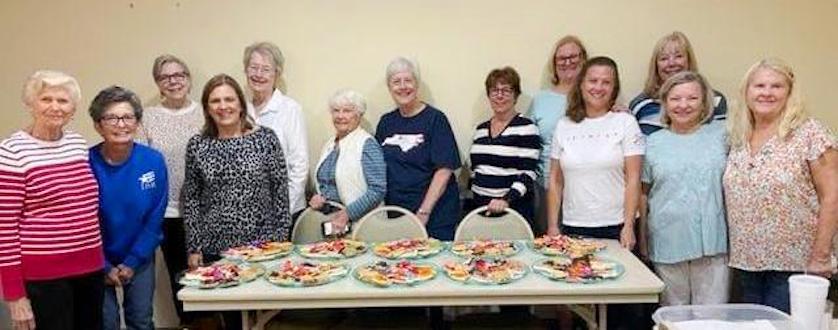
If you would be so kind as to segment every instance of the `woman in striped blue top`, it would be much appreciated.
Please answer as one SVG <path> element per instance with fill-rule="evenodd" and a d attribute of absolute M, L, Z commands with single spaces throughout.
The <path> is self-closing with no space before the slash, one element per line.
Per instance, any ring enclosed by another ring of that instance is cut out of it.
<path fill-rule="evenodd" d="M 520 213 L 532 224 L 533 216 L 533 191 L 541 144 L 538 127 L 531 120 L 520 115 L 514 108 L 521 91 L 519 75 L 512 67 L 504 67 L 490 72 L 485 82 L 486 91 L 493 114 L 489 120 L 477 126 L 470 152 L 472 176 L 471 189 L 474 195 L 474 205 L 479 206 L 488 205 L 489 211 L 493 213 L 501 212 L 509 207 Z"/>
<path fill-rule="evenodd" d="M 373 136 L 360 127 L 361 118 L 366 110 L 366 102 L 360 93 L 350 90 L 340 90 L 329 100 L 329 107 L 336 133 L 325 143 L 314 173 L 317 192 L 308 203 L 314 209 L 320 209 L 327 200 L 344 204 L 346 208 L 332 214 L 331 222 L 335 232 L 342 232 L 349 221 L 356 221 L 383 201 L 386 191 L 386 169 L 381 148 Z"/>

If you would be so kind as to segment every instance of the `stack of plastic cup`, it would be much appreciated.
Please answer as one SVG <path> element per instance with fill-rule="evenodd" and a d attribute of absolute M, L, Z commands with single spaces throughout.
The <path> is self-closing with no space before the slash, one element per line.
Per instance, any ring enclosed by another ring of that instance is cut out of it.
<path fill-rule="evenodd" d="M 826 300 L 830 283 L 827 279 L 818 276 L 801 274 L 789 276 L 789 292 L 792 320 L 798 325 L 799 329 L 821 329 L 821 322 L 826 304 Z"/>

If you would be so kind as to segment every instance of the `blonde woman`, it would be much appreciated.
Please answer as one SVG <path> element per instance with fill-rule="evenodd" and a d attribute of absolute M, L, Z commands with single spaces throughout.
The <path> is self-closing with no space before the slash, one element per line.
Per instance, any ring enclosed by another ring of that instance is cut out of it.
<path fill-rule="evenodd" d="M 812 118 L 805 112 L 794 73 L 786 63 L 777 59 L 764 59 L 752 66 L 745 75 L 741 88 L 742 106 L 735 109 L 729 122 L 731 148 L 723 181 L 730 234 L 730 266 L 739 270 L 744 301 L 771 306 L 789 313 L 788 277 L 792 274 L 806 272 L 827 277 L 831 275 L 831 244 L 838 218 L 838 144 L 835 135 L 821 122 Z"/>
<path fill-rule="evenodd" d="M 641 181 L 649 208 L 641 208 L 641 224 L 646 223 L 648 231 L 640 233 L 648 235 L 648 255 L 657 273 L 666 285 L 662 297 L 662 305 L 721 304 L 728 302 L 727 232 L 721 179 L 725 168 L 727 151 L 725 126 L 717 121 L 711 121 L 713 96 L 711 87 L 702 76 L 690 71 L 682 71 L 669 78 L 661 88 L 661 102 L 663 106 L 661 121 L 666 128 L 648 137 Z"/>
<path fill-rule="evenodd" d="M 659 90 L 664 81 L 675 74 L 684 71 L 698 72 L 698 67 L 696 57 L 688 38 L 682 32 L 676 31 L 662 37 L 655 46 L 649 64 L 648 72 L 643 91 L 629 103 L 629 107 L 632 113 L 637 119 L 642 132 L 647 136 L 665 127 L 660 123 L 661 103 L 659 95 Z M 720 92 L 713 90 L 713 114 L 712 119 L 719 120 L 725 120 L 727 111 L 727 103 L 725 97 Z"/>

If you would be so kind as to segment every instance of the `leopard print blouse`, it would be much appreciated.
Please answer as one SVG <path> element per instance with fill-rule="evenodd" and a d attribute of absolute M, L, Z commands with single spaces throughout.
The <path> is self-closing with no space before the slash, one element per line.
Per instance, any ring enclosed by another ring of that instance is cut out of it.
<path fill-rule="evenodd" d="M 186 153 L 186 169 L 182 200 L 186 232 L 187 247 L 190 252 L 200 252 L 206 255 L 215 255 L 229 248 L 260 240 L 288 241 L 291 224 L 288 197 L 288 181 L 285 159 L 277 137 L 269 128 L 259 127 L 251 133 L 231 139 L 219 139 L 202 135 L 193 136 L 188 143 Z"/>

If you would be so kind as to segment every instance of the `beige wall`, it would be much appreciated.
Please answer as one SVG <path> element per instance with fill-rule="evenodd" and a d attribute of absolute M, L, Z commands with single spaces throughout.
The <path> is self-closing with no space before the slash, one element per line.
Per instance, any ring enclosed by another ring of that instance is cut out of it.
<path fill-rule="evenodd" d="M 94 142 L 99 140 L 85 111 L 92 96 L 102 88 L 114 83 L 132 88 L 150 103 L 157 97 L 150 73 L 152 59 L 162 52 L 174 53 L 187 61 L 193 72 L 196 98 L 208 77 L 224 71 L 242 79 L 241 53 L 244 47 L 257 39 L 277 42 L 287 57 L 285 78 L 289 94 L 303 105 L 309 129 L 309 140 L 313 158 L 331 130 L 324 102 L 338 88 L 351 87 L 369 96 L 368 120 L 373 127 L 378 117 L 392 106 L 383 81 L 385 64 L 399 54 L 419 61 L 426 99 L 446 112 L 454 128 L 464 156 L 474 126 L 488 116 L 482 83 L 489 69 L 510 64 L 522 74 L 524 92 L 530 95 L 546 85 L 551 48 L 558 37 L 570 33 L 580 35 L 592 54 L 607 54 L 619 62 L 624 88 L 622 100 L 627 103 L 641 88 L 652 46 L 661 35 L 676 29 L 687 33 L 695 47 L 701 70 L 714 86 L 735 102 L 738 82 L 749 65 L 765 55 L 786 58 L 795 68 L 812 113 L 838 129 L 838 100 L 833 96 L 838 85 L 838 0 L 807 1 L 749 0 L 524 1 L 494 0 L 432 0 L 410 1 L 375 0 L 239 1 L 211 0 L 70 0 L 3 0 L 0 4 L 0 73 L 0 136 L 7 136 L 30 121 L 19 96 L 22 83 L 33 70 L 44 68 L 62 69 L 80 78 L 84 97 L 72 126 Z M 527 95 L 518 104 L 523 109 L 529 105 Z"/>
<path fill-rule="evenodd" d="M 370 107 L 366 118 L 374 125 L 380 115 L 392 107 L 383 81 L 384 67 L 393 56 L 404 55 L 419 61 L 427 99 L 445 111 L 454 127 L 462 152 L 467 150 L 473 126 L 489 116 L 481 83 L 490 69 L 510 64 L 521 72 L 525 93 L 531 94 L 546 85 L 547 64 L 554 41 L 563 34 L 579 34 L 593 54 L 607 54 L 618 61 L 623 79 L 622 101 L 628 102 L 641 88 L 652 46 L 661 35 L 677 28 L 688 35 L 696 49 L 701 71 L 733 102 L 740 77 L 751 63 L 768 54 L 788 60 L 796 69 L 812 112 L 834 128 L 838 126 L 837 100 L 829 96 L 838 85 L 838 23 L 838 1 L 705 0 L 701 1 L 527 1 L 513 5 L 509 0 L 337 1 L 263 1 L 158 0 L 136 1 L 112 0 L 37 1 L 7 0 L 0 3 L 0 44 L 4 45 L 0 67 L 0 136 L 6 136 L 30 120 L 19 101 L 20 87 L 29 73 L 38 68 L 55 68 L 75 74 L 82 83 L 84 97 L 73 125 L 93 142 L 99 139 L 84 111 L 95 92 L 111 83 L 127 86 L 152 103 L 157 95 L 150 73 L 151 61 L 159 53 L 170 52 L 185 58 L 194 72 L 196 98 L 208 76 L 224 71 L 242 79 L 241 49 L 257 39 L 276 42 L 287 56 L 286 80 L 289 94 L 304 106 L 313 155 L 331 131 L 324 101 L 339 87 L 352 87 L 368 96 Z M 518 105 L 525 109 L 530 99 L 525 96 Z"/>

